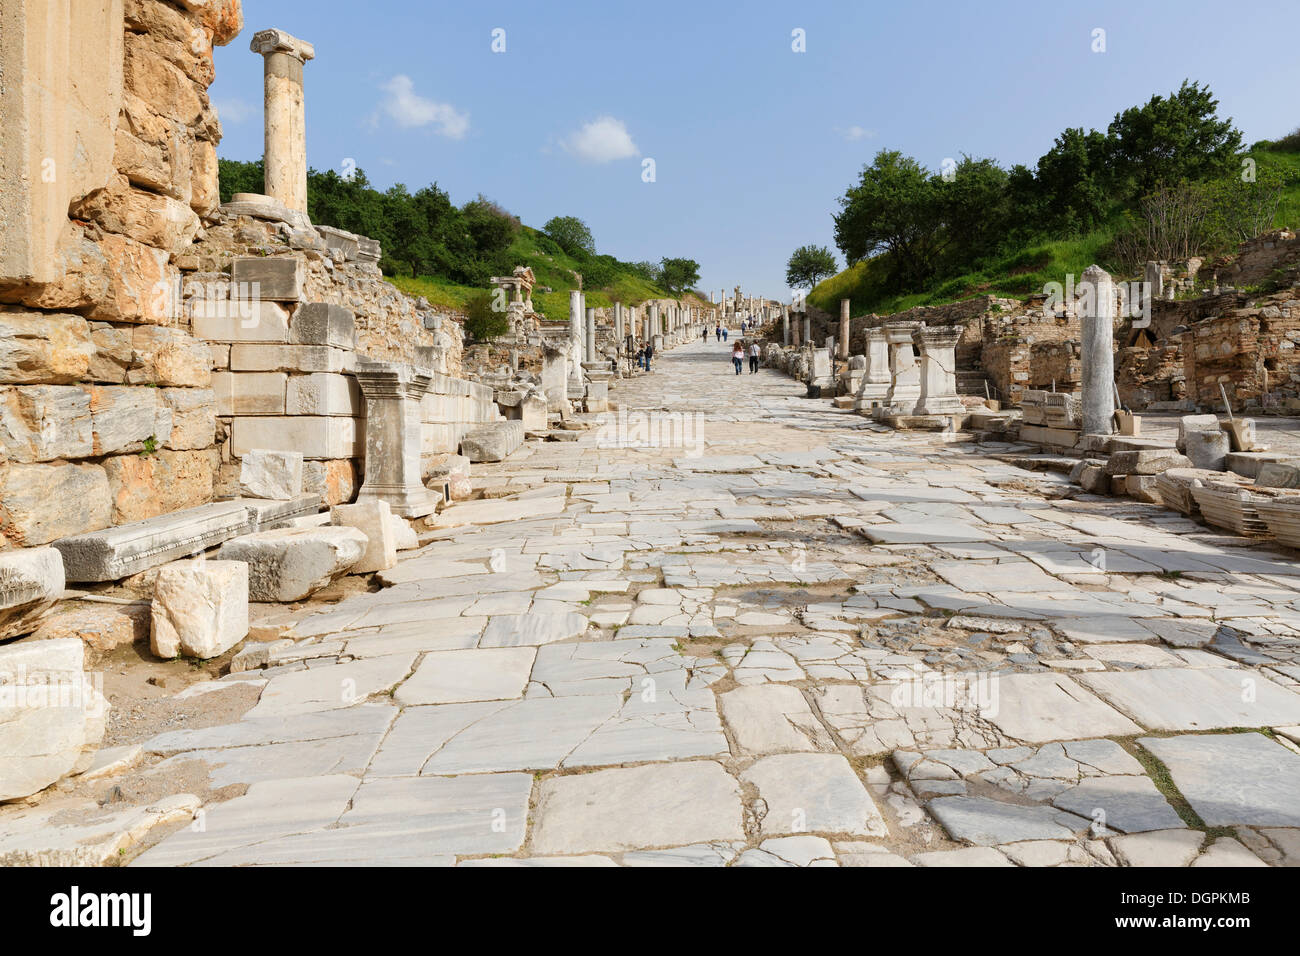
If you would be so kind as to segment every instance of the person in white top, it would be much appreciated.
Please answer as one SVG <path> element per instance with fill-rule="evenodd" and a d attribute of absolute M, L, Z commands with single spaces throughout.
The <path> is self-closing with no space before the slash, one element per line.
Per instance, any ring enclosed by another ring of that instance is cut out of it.
<path fill-rule="evenodd" d="M 759 365 L 759 361 L 761 352 L 760 347 L 757 342 L 752 342 L 749 348 L 749 370 L 752 375 L 757 372 Z"/>

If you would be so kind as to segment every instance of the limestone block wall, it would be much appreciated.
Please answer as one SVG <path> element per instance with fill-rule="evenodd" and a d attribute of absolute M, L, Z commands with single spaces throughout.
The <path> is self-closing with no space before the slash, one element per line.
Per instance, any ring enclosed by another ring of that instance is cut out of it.
<path fill-rule="evenodd" d="M 463 435 L 479 425 L 505 419 L 494 400 L 494 390 L 489 386 L 435 373 L 429 393 L 422 400 L 423 429 L 422 436 L 422 455 L 426 458 L 437 455 L 455 452 Z"/>
<path fill-rule="evenodd" d="M 180 3 L 157 0 L 89 0 L 73 5 L 36 0 L 6 0 L 0 13 L 0 49 L 6 74 L 0 88 L 0 453 L 0 548 L 39 545 L 58 538 L 210 501 L 219 458 L 209 352 L 176 318 L 177 262 L 218 208 L 216 149 L 221 127 L 205 91 L 213 78 L 212 46 L 228 43 L 243 26 L 240 0 Z"/>

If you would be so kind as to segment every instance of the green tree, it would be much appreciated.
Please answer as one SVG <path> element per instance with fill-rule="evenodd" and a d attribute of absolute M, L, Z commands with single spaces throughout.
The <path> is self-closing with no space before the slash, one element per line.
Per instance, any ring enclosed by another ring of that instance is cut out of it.
<path fill-rule="evenodd" d="M 465 204 L 461 210 L 469 234 L 480 257 L 488 258 L 507 249 L 514 240 L 521 227 L 520 220 L 496 203 L 479 194 L 476 199 Z"/>
<path fill-rule="evenodd" d="M 805 245 L 796 249 L 790 257 L 787 264 L 786 281 L 790 288 L 807 288 L 811 290 L 822 279 L 834 275 L 838 271 L 835 258 L 831 251 L 823 246 Z"/>
<path fill-rule="evenodd" d="M 1081 128 L 1068 128 L 1057 137 L 1052 149 L 1038 160 L 1036 178 L 1041 226 L 1045 231 L 1060 235 L 1077 235 L 1095 228 L 1107 218 L 1111 204 L 1107 189 L 1110 172 L 1108 165 L 1109 141 L 1105 135 L 1095 130 L 1086 132 Z"/>
<path fill-rule="evenodd" d="M 1108 128 L 1111 172 L 1116 185 L 1133 197 L 1149 194 L 1158 186 L 1217 177 L 1232 170 L 1242 145 L 1242 133 L 1233 126 L 1231 118 L 1220 120 L 1217 114 L 1218 103 L 1209 88 L 1184 80 L 1178 91 L 1167 97 L 1155 95 L 1145 105 L 1132 107 L 1117 115 Z"/>
<path fill-rule="evenodd" d="M 584 251 L 589 255 L 595 255 L 595 244 L 590 229 L 582 220 L 571 216 L 557 216 L 549 220 L 542 230 L 567 253 L 572 256 Z"/>
<path fill-rule="evenodd" d="M 891 283 L 900 286 L 922 283 L 934 274 L 937 260 L 934 254 L 940 242 L 941 224 L 938 213 L 938 178 L 930 174 L 914 159 L 894 150 L 880 150 L 871 165 L 863 168 L 857 185 L 850 187 L 840 200 L 841 210 L 834 218 L 836 243 L 849 265 L 884 252 L 889 254 Z"/>
<path fill-rule="evenodd" d="M 220 202 L 225 203 L 230 201 L 233 194 L 241 192 L 262 193 L 264 189 L 264 168 L 262 160 L 252 161 L 242 161 L 219 158 L 218 165 Z"/>
<path fill-rule="evenodd" d="M 674 296 L 678 296 L 693 288 L 699 282 L 699 263 L 693 260 L 685 258 L 665 258 L 660 261 L 661 268 L 660 284 Z"/>
<path fill-rule="evenodd" d="M 494 296 L 485 290 L 471 296 L 465 304 L 466 319 L 463 329 L 477 342 L 485 342 L 505 334 L 510 327 L 504 312 L 493 309 Z"/>

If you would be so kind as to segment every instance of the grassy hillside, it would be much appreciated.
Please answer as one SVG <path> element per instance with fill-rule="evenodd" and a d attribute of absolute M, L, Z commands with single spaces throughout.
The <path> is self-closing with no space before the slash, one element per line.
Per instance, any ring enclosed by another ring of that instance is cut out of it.
<path fill-rule="evenodd" d="M 575 274 L 583 271 L 582 264 L 559 249 L 537 230 L 524 225 L 508 248 L 506 258 L 515 265 L 526 265 L 532 269 L 539 287 L 550 287 L 551 292 L 534 291 L 533 303 L 536 310 L 550 319 L 560 321 L 568 318 L 569 292 L 578 287 Z M 669 293 L 634 271 L 615 267 L 612 281 L 599 288 L 586 287 L 587 304 L 592 307 L 608 307 L 618 300 L 629 307 L 650 299 L 670 297 Z M 390 276 L 389 281 L 407 294 L 424 296 L 433 304 L 452 309 L 461 309 L 472 295 L 483 291 L 483 287 L 458 284 L 439 277 L 423 275 L 416 277 Z"/>
<path fill-rule="evenodd" d="M 808 296 L 810 304 L 837 315 L 840 298 L 851 299 L 853 314 L 890 314 L 918 306 L 944 304 L 984 294 L 1023 297 L 1042 290 L 1047 281 L 1062 282 L 1067 272 L 1078 276 L 1094 262 L 1114 271 L 1119 268 L 1113 260 L 1114 240 L 1124 221 L 1122 214 L 1115 215 L 1105 226 L 1079 237 L 1033 242 L 1003 255 L 972 272 L 945 280 L 925 290 L 900 292 L 886 288 L 886 264 L 882 256 L 865 260 L 819 283 Z M 1290 175 L 1291 182 L 1284 191 L 1274 221 L 1274 228 L 1300 228 L 1300 150 L 1264 148 L 1259 143 L 1249 154 L 1256 159 L 1260 171 L 1271 170 Z"/>

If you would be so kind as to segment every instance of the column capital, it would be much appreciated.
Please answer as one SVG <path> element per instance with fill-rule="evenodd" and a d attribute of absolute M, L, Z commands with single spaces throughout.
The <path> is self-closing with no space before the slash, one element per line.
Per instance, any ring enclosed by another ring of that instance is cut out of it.
<path fill-rule="evenodd" d="M 314 45 L 278 29 L 268 29 L 255 32 L 250 45 L 251 51 L 265 56 L 274 53 L 285 53 L 304 62 L 314 58 Z"/>

